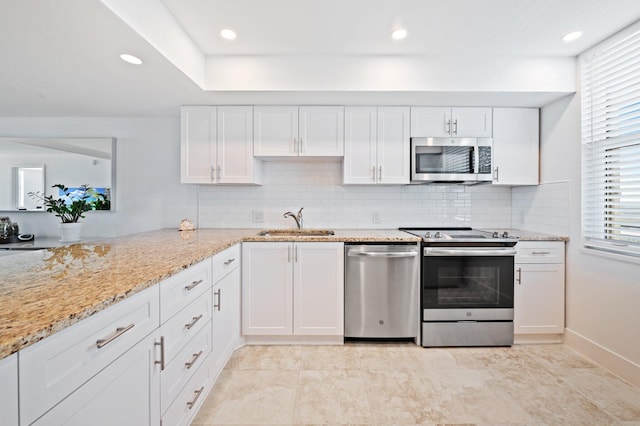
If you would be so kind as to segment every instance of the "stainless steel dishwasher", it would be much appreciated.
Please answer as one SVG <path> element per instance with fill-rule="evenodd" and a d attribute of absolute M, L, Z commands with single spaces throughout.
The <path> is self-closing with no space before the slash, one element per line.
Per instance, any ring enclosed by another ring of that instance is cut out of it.
<path fill-rule="evenodd" d="M 345 337 L 352 338 L 411 338 L 418 337 L 420 320 L 419 309 L 419 245 L 413 244 L 345 244 Z"/>

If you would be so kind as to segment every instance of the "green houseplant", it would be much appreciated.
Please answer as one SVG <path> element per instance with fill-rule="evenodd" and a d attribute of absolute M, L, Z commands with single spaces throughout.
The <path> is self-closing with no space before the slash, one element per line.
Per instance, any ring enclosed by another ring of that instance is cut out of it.
<path fill-rule="evenodd" d="M 45 207 L 47 212 L 53 213 L 62 220 L 60 226 L 61 234 L 61 240 L 68 242 L 80 240 L 80 232 L 81 228 L 79 220 L 84 217 L 85 212 L 93 210 L 101 210 L 109 208 L 109 201 L 104 196 L 88 185 L 86 184 L 72 190 L 64 185 L 60 184 L 56 184 L 51 188 L 58 188 L 64 195 L 54 199 L 53 195 L 46 195 L 39 192 L 32 192 L 28 194 L 33 198 L 42 201 Z"/>

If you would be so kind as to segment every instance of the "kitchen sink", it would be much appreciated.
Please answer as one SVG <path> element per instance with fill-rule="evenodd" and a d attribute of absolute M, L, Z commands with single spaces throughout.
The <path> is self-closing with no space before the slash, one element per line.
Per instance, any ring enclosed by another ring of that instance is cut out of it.
<path fill-rule="evenodd" d="M 310 237 L 325 236 L 331 236 L 335 234 L 333 230 L 311 229 L 306 230 L 306 229 L 301 230 L 293 229 L 276 229 L 272 230 L 268 230 L 262 231 L 257 234 L 260 236 L 271 236 L 275 237 L 280 236 L 286 237 L 297 236 L 302 237 L 306 236 Z"/>

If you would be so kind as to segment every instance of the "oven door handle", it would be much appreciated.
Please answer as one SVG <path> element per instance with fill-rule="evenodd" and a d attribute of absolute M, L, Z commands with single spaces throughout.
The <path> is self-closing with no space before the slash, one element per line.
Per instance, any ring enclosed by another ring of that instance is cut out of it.
<path fill-rule="evenodd" d="M 426 247 L 423 252 L 424 256 L 515 256 L 517 250 L 510 248 L 503 249 L 501 248 L 465 248 L 461 249 L 457 248 L 436 248 Z"/>
<path fill-rule="evenodd" d="M 347 256 L 354 257 L 358 256 L 371 257 L 396 258 L 416 257 L 419 254 L 415 251 L 401 252 L 365 252 L 349 251 Z"/>

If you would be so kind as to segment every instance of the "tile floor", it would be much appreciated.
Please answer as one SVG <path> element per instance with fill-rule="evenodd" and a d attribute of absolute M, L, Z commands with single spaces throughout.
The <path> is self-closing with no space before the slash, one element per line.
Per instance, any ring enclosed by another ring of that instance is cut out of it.
<path fill-rule="evenodd" d="M 420 424 L 508 424 L 549 425 L 568 424 L 591 425 L 640 425 L 640 389 L 625 382 L 563 345 L 518 345 L 511 348 L 423 348 L 410 344 L 358 344 L 339 346 L 247 346 L 236 351 L 192 424 L 194 426 L 240 424 L 298 425 L 309 424 L 413 425 Z"/>

